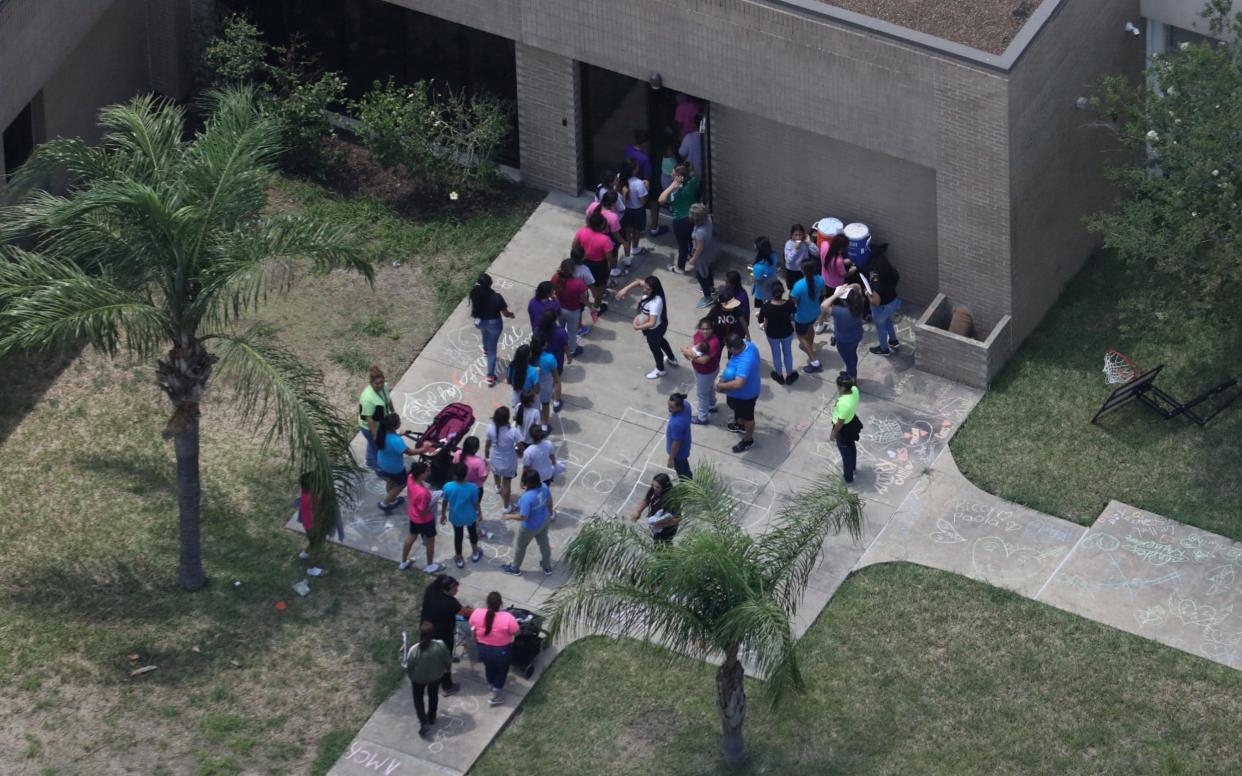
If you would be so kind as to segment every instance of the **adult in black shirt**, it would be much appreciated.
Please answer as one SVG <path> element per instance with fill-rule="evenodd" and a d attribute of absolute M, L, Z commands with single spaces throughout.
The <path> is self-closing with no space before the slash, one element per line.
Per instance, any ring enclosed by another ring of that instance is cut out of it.
<path fill-rule="evenodd" d="M 782 385 L 791 385 L 797 380 L 799 373 L 792 360 L 792 345 L 795 332 L 793 316 L 796 308 L 795 304 L 784 297 L 784 287 L 781 281 L 773 279 L 770 285 L 770 295 L 760 308 L 757 318 L 759 324 L 766 334 L 772 353 L 773 370 L 769 373 L 773 380 Z"/>
<path fill-rule="evenodd" d="M 897 286 L 900 276 L 884 256 L 874 257 L 868 269 L 868 273 L 871 289 L 869 300 L 879 343 L 869 350 L 873 353 L 886 356 L 901 345 L 896 334 L 893 318 L 900 308 L 901 302 L 897 294 Z"/>
<path fill-rule="evenodd" d="M 493 281 L 487 273 L 481 273 L 470 293 L 471 315 L 481 333 L 483 346 L 486 356 L 486 381 L 489 388 L 496 383 L 495 371 L 498 345 L 503 329 L 502 317 L 514 318 L 514 314 L 508 308 L 504 297 L 492 289 Z"/>
<path fill-rule="evenodd" d="M 422 601 L 421 620 L 432 623 L 434 631 L 433 638 L 443 641 L 451 654 L 453 650 L 458 615 L 468 618 L 473 610 L 462 606 L 456 597 L 459 589 L 458 581 L 450 575 L 441 574 L 427 587 Z M 451 681 L 451 664 L 443 679 L 441 685 L 446 696 L 456 692 L 459 687 Z"/>

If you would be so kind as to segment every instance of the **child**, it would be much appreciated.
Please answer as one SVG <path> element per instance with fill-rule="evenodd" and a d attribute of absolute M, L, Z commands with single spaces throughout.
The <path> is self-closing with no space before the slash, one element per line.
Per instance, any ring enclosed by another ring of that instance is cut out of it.
<path fill-rule="evenodd" d="M 623 191 L 625 211 L 622 217 L 623 239 L 623 274 L 628 274 L 632 261 L 632 256 L 644 255 L 648 250 L 640 246 L 640 239 L 646 227 L 647 219 L 647 204 L 649 193 L 648 186 L 641 173 L 638 159 L 630 159 L 629 176 Z"/>
<path fill-rule="evenodd" d="M 524 469 L 523 477 L 527 471 L 533 470 L 538 473 L 541 482 L 550 488 L 553 480 L 559 471 L 563 471 L 563 466 L 556 461 L 555 447 L 552 441 L 546 438 L 546 434 L 542 428 L 536 427 L 531 429 L 531 436 L 534 442 L 527 446 L 522 455 L 522 461 Z M 551 513 L 551 520 L 555 521 L 555 512 L 550 494 L 548 500 L 548 507 Z"/>
<path fill-rule="evenodd" d="M 473 435 L 463 440 L 461 448 L 454 456 L 453 462 L 465 464 L 468 470 L 467 481 L 476 485 L 479 489 L 479 512 L 482 516 L 482 494 L 487 481 L 488 469 L 487 461 L 478 455 L 480 444 L 479 439 Z M 490 532 L 480 527 L 480 531 L 484 538 L 489 540 L 493 537 Z"/>
<path fill-rule="evenodd" d="M 453 464 L 453 481 L 444 485 L 441 524 L 452 523 L 454 532 L 455 564 L 458 568 L 464 568 L 463 547 L 463 532 L 468 532 L 472 549 L 471 561 L 477 563 L 484 556 L 479 546 L 477 525 L 479 518 L 479 490 L 477 485 L 466 481 L 468 470 L 464 463 Z"/>
<path fill-rule="evenodd" d="M 434 561 L 434 552 L 436 528 L 430 491 L 425 484 L 430 470 L 429 464 L 420 461 L 413 464 L 410 469 L 407 488 L 408 498 L 409 535 L 404 542 L 399 570 L 407 570 L 413 563 L 408 557 L 418 536 L 423 537 L 427 563 L 423 570 L 430 575 L 441 571 L 442 566 Z"/>
<path fill-rule="evenodd" d="M 523 445 L 532 444 L 531 429 L 537 426 L 541 426 L 541 413 L 538 396 L 535 392 L 521 394 L 519 406 L 520 414 L 518 418 L 518 427 L 522 435 L 521 439 Z"/>
<path fill-rule="evenodd" d="M 502 566 L 502 571 L 515 576 L 521 576 L 521 566 L 527 547 L 533 538 L 540 548 L 541 563 L 545 576 L 552 575 L 551 550 L 547 534 L 551 497 L 547 486 L 540 481 L 538 473 L 532 469 L 528 469 L 523 474 L 521 483 L 525 491 L 520 500 L 519 514 L 509 515 L 504 519 L 522 521 L 515 540 L 513 563 Z"/>
<path fill-rule="evenodd" d="M 299 519 L 308 538 L 307 549 L 299 553 L 299 559 L 304 560 L 312 560 L 312 553 L 318 555 L 310 540 L 314 524 L 314 507 L 320 500 L 314 496 L 313 483 L 313 475 L 309 472 L 305 472 L 300 479 L 300 495 L 294 499 L 294 505 L 298 509 Z M 337 533 L 338 541 L 343 541 L 344 537 L 343 522 L 339 502 L 335 510 L 335 527 L 328 532 L 325 541 L 330 538 L 333 532 Z M 316 561 L 312 561 L 307 570 L 308 576 L 317 577 L 327 573 Z"/>
<path fill-rule="evenodd" d="M 487 428 L 486 437 L 485 456 L 489 459 L 496 489 L 500 495 L 505 513 L 513 511 L 517 508 L 511 505 L 511 481 L 517 474 L 517 445 L 522 441 L 522 432 L 510 426 L 510 413 L 508 407 L 497 407 L 492 419 L 492 425 Z"/>

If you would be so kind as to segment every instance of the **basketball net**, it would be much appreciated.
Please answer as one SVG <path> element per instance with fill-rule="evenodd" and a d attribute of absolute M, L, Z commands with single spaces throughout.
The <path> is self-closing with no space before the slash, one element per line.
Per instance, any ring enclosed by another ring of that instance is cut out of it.
<path fill-rule="evenodd" d="M 1115 384 L 1128 383 L 1138 375 L 1139 371 L 1137 364 L 1126 355 L 1110 348 L 1104 355 L 1104 366 L 1103 370 L 1108 384 Z"/>

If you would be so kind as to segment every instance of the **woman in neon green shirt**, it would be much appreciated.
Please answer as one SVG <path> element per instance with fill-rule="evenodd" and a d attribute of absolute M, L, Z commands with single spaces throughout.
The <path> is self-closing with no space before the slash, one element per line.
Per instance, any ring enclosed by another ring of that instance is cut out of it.
<path fill-rule="evenodd" d="M 857 415 L 857 409 L 859 398 L 859 390 L 853 377 L 846 372 L 840 372 L 836 381 L 839 392 L 833 407 L 832 416 L 833 425 L 829 438 L 835 441 L 842 458 L 843 476 L 846 483 L 853 483 L 857 459 L 856 444 L 863 426 Z"/>
<path fill-rule="evenodd" d="M 369 385 L 362 391 L 359 401 L 359 430 L 366 440 L 367 444 L 365 459 L 366 466 L 373 471 L 378 472 L 376 438 L 380 423 L 385 414 L 395 413 L 392 403 L 390 390 L 385 381 L 385 375 L 379 367 L 372 365 L 369 370 Z"/>

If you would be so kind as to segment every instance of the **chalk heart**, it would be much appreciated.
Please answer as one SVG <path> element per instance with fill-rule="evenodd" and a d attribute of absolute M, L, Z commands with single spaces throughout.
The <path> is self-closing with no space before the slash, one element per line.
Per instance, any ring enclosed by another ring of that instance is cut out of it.
<path fill-rule="evenodd" d="M 463 400 L 459 386 L 446 382 L 435 382 L 427 385 L 413 392 L 406 394 L 400 413 L 404 421 L 418 425 L 427 425 L 434 419 L 436 414 L 447 404 Z"/>
<path fill-rule="evenodd" d="M 1009 544 L 999 537 L 991 536 L 977 539 L 972 548 L 972 562 L 976 573 L 988 581 L 996 583 L 1017 582 L 1027 579 L 1040 572 L 1045 567 L 1045 556 L 1036 549 Z"/>

